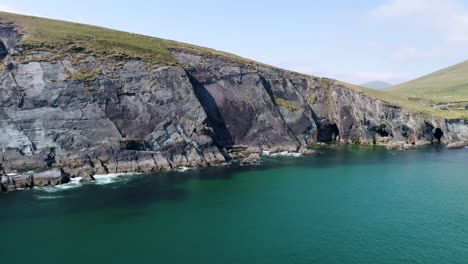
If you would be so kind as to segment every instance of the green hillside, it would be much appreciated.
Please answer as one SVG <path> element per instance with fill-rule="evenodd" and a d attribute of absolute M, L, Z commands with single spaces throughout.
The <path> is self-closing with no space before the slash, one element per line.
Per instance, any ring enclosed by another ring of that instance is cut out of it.
<path fill-rule="evenodd" d="M 466 61 L 461 63 L 406 83 L 401 84 L 387 89 L 386 91 L 395 95 L 405 97 L 410 100 L 419 102 L 428 106 L 429 107 L 439 109 L 446 111 L 452 110 L 464 115 L 468 110 L 468 61 Z"/>
<path fill-rule="evenodd" d="M 235 55 L 211 49 L 164 39 L 135 34 L 94 26 L 57 20 L 0 12 L 0 22 L 11 22 L 18 26 L 24 34 L 21 43 L 22 47 L 28 50 L 51 50 L 65 53 L 78 50 L 85 53 L 112 58 L 136 58 L 157 64 L 162 64 L 167 65 L 176 64 L 176 61 L 168 50 L 173 49 L 182 49 L 206 55 L 217 55 L 245 62 L 253 62 Z"/>

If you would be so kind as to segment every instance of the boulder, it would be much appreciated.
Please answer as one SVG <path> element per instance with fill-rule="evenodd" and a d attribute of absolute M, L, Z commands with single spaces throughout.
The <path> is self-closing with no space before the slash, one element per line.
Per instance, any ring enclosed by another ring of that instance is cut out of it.
<path fill-rule="evenodd" d="M 1 190 L 5 192 L 8 191 L 21 190 L 25 189 L 29 189 L 33 187 L 33 178 L 32 174 L 25 173 L 27 174 L 13 175 L 7 175 L 1 176 L 0 186 Z"/>
<path fill-rule="evenodd" d="M 317 155 L 317 152 L 313 150 L 306 148 L 302 148 L 299 150 L 299 154 L 300 153 L 305 156 L 312 156 Z"/>
<path fill-rule="evenodd" d="M 400 151 L 413 149 L 417 148 L 417 146 L 413 144 L 410 144 L 406 142 L 402 141 L 398 141 L 396 142 L 392 142 L 388 144 L 386 148 L 389 150 L 396 150 Z"/>
<path fill-rule="evenodd" d="M 260 155 L 256 153 L 252 153 L 247 157 L 241 160 L 240 163 L 242 165 L 253 164 L 257 163 L 261 161 L 261 157 Z"/>
<path fill-rule="evenodd" d="M 45 186 L 53 186 L 63 184 L 70 182 L 70 175 L 66 174 L 63 169 L 62 169 L 57 168 L 53 169 L 38 173 L 35 173 L 32 178 L 33 178 L 33 182 L 34 186 L 42 187 Z"/>
<path fill-rule="evenodd" d="M 458 149 L 463 148 L 468 146 L 468 141 L 461 141 L 459 142 L 455 142 L 447 144 L 446 147 L 449 149 Z"/>

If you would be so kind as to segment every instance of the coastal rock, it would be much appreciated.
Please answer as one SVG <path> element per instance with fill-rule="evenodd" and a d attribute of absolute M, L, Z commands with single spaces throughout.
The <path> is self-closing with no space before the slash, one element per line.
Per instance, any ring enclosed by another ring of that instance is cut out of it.
<path fill-rule="evenodd" d="M 299 151 L 299 153 L 305 156 L 312 156 L 317 155 L 317 151 L 312 150 L 307 148 L 301 148 Z"/>
<path fill-rule="evenodd" d="M 398 151 L 414 149 L 418 147 L 414 144 L 412 144 L 402 141 L 398 141 L 400 142 L 393 142 L 387 145 L 387 149 L 390 150 L 398 150 Z"/>
<path fill-rule="evenodd" d="M 29 189 L 33 187 L 33 175 L 31 174 L 25 173 L 27 174 L 11 175 L 5 175 L 1 177 L 0 186 L 2 191 L 11 191 L 18 190 Z"/>
<path fill-rule="evenodd" d="M 257 163 L 261 161 L 261 157 L 260 155 L 256 153 L 252 153 L 247 157 L 241 160 L 240 163 L 242 165 L 253 164 Z"/>
<path fill-rule="evenodd" d="M 447 144 L 446 147 L 449 149 L 458 149 L 463 148 L 468 146 L 468 141 L 462 141 L 460 142 L 456 142 Z"/>
<path fill-rule="evenodd" d="M 32 176 L 33 182 L 33 186 L 39 187 L 48 186 L 53 186 L 63 184 L 70 182 L 70 176 L 63 171 L 65 170 L 56 168 L 57 169 L 53 169 L 38 173 L 34 173 Z"/>
<path fill-rule="evenodd" d="M 68 183 L 70 179 L 69 175 L 65 173 L 63 169 L 56 168 L 41 172 L 31 172 L 20 174 L 13 174 L 5 175 L 1 176 L 0 187 L 3 191 L 8 191 L 28 189 L 35 187 L 53 186 Z"/>
<path fill-rule="evenodd" d="M 394 105 L 382 101 L 334 80 L 300 74 L 241 59 L 215 54 L 209 56 L 189 50 L 170 49 L 174 62 L 169 65 L 154 64 L 137 58 L 118 59 L 77 52 L 25 50 L 20 47 L 22 37 L 12 25 L 1 23 L 3 40 L 11 51 L 5 59 L 14 66 L 0 70 L 0 158 L 5 172 L 2 178 L 2 189 L 22 188 L 33 185 L 31 176 L 5 176 L 16 171 L 63 169 L 64 174 L 85 179 L 97 174 L 137 172 L 155 172 L 184 167 L 204 167 L 227 162 L 233 159 L 255 161 L 262 152 L 315 154 L 306 148 L 319 143 L 337 142 L 359 144 L 384 144 L 390 149 L 410 149 L 424 144 L 468 142 L 468 121 L 425 118 Z M 60 184 L 67 179 L 60 176 L 49 177 L 38 178 L 37 185 Z"/>

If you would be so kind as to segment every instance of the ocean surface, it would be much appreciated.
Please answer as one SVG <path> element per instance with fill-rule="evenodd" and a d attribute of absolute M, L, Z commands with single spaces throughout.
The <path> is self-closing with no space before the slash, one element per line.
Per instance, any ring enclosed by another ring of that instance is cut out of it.
<path fill-rule="evenodd" d="M 217 263 L 337 263 L 341 264 L 396 263 L 468 263 L 468 149 L 454 150 L 435 148 L 403 152 L 389 152 L 379 148 L 337 146 L 332 150 L 321 150 L 319 157 L 266 157 L 262 164 L 250 166 L 228 165 L 205 169 L 180 171 L 149 175 L 113 175 L 99 177 L 97 183 L 83 184 L 76 182 L 57 188 L 46 188 L 0 195 L 0 263 L 10 264 L 37 263 L 169 263 Z"/>

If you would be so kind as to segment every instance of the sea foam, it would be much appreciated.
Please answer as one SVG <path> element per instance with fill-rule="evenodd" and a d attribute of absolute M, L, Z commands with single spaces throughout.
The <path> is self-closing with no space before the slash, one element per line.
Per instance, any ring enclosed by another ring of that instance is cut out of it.
<path fill-rule="evenodd" d="M 126 182 L 132 179 L 131 175 L 132 176 L 139 175 L 142 173 L 118 173 L 116 174 L 95 175 L 94 177 L 95 181 L 90 183 L 93 183 L 99 185 L 104 185 L 119 182 Z"/>
<path fill-rule="evenodd" d="M 82 185 L 81 181 L 82 177 L 75 177 L 77 178 L 72 178 L 69 183 L 64 184 L 60 185 L 53 186 L 39 187 L 35 189 L 43 190 L 43 191 L 51 193 L 66 190 L 81 187 Z"/>
<path fill-rule="evenodd" d="M 273 157 L 299 157 L 303 155 L 300 153 L 295 152 L 291 152 L 285 151 L 276 153 L 272 153 L 269 151 L 264 151 L 263 150 L 262 155 Z"/>

